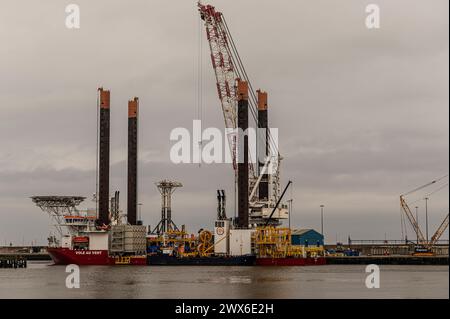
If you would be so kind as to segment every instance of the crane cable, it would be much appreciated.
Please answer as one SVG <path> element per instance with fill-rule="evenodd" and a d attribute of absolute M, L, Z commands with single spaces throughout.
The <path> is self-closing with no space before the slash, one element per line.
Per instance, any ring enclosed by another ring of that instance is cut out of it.
<path fill-rule="evenodd" d="M 203 49 L 202 25 L 202 21 L 200 18 L 198 21 L 198 43 L 197 50 L 198 48 L 197 57 L 197 118 L 200 122 L 202 127 L 203 115 L 203 58 L 203 52 L 202 47 Z M 202 149 L 202 138 L 200 135 L 200 140 L 193 142 L 197 142 L 199 146 L 200 154 L 201 155 Z M 200 169 L 201 165 L 201 161 L 202 155 L 200 156 L 200 160 L 198 166 Z M 201 133 L 201 127 L 200 130 Z"/>
<path fill-rule="evenodd" d="M 246 80 L 249 85 L 250 90 L 249 101 L 250 108 L 251 114 L 255 122 L 258 123 L 258 120 L 255 105 L 255 97 L 251 83 L 249 80 L 242 62 L 241 60 L 233 39 L 226 23 L 224 16 L 222 16 L 223 25 L 225 29 L 223 30 L 231 45 L 231 52 L 229 46 L 226 46 L 227 52 L 231 60 L 232 65 L 236 67 L 234 69 L 239 79 L 240 78 Z M 252 162 L 252 159 L 249 160 Z M 252 173 L 256 173 L 255 171 Z"/>
<path fill-rule="evenodd" d="M 423 198 L 431 196 L 433 194 L 434 194 L 443 189 L 447 186 L 449 185 L 448 181 L 447 183 L 443 185 L 435 190 L 423 196 L 425 197 L 421 198 L 420 198 L 414 201 L 409 203 L 411 205 L 422 200 Z"/>
<path fill-rule="evenodd" d="M 238 67 L 236 70 L 239 77 L 242 78 L 248 82 L 250 90 L 250 98 L 251 96 L 250 103 L 251 107 L 250 109 L 254 120 L 259 128 L 259 123 L 257 115 L 257 100 L 256 95 L 243 64 L 233 38 L 227 24 L 224 16 L 222 14 L 222 19 L 224 23 L 225 31 L 230 41 L 231 47 L 232 52 L 228 52 L 233 61 L 233 64 Z M 275 152 L 279 155 L 278 148 L 271 134 L 270 135 L 270 130 L 266 130 L 269 138 L 269 143 L 272 142 L 271 146 Z"/>
<path fill-rule="evenodd" d="M 258 104 L 254 89 L 248 76 L 235 44 L 232 36 L 227 24 L 224 16 L 222 16 L 223 25 L 225 29 L 223 30 L 229 40 L 230 46 L 226 46 L 227 52 L 231 59 L 232 64 L 236 66 L 235 71 L 238 77 L 245 80 L 248 84 L 250 93 L 249 95 L 250 99 L 249 98 L 250 111 L 255 123 L 256 128 L 260 127 L 258 116 L 257 106 Z M 277 145 L 274 140 L 271 134 L 270 129 L 266 129 L 267 139 L 263 139 L 264 135 L 256 134 L 256 138 L 259 138 L 259 142 L 265 144 L 269 143 L 269 148 L 279 156 L 280 156 Z M 254 177 L 258 174 L 257 169 L 252 169 Z M 256 143 L 256 156 L 258 159 L 258 143 Z M 255 159 L 256 166 L 258 167 L 259 164 L 257 160 Z"/>
<path fill-rule="evenodd" d="M 416 188 L 400 196 L 406 197 L 404 196 L 406 196 L 417 191 L 429 186 L 438 182 L 446 177 L 448 177 L 448 174 L 441 177 L 426 184 Z"/>

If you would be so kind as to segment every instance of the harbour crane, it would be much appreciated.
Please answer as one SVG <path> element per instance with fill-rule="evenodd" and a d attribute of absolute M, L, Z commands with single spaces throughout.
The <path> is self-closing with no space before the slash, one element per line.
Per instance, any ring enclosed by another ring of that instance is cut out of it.
<path fill-rule="evenodd" d="M 447 228 L 449 224 L 449 214 L 447 214 L 443 221 L 436 231 L 435 233 L 431 238 L 431 240 L 429 244 L 429 247 L 433 247 L 440 238 Z"/>
<path fill-rule="evenodd" d="M 267 96 L 265 92 L 254 90 L 249 79 L 223 14 L 216 10 L 214 6 L 203 4 L 199 1 L 198 5 L 200 16 L 204 23 L 211 56 L 211 61 L 215 76 L 217 91 L 223 113 L 228 142 L 232 159 L 236 186 L 238 177 L 237 152 L 237 109 L 238 101 L 237 82 L 242 80 L 248 83 L 249 93 L 249 108 L 257 127 L 262 127 L 258 117 L 261 104 L 261 96 Z M 264 225 L 268 219 L 273 224 L 280 224 L 279 219 L 288 218 L 287 205 L 280 205 L 279 212 L 273 219 L 269 218 L 270 213 L 277 203 L 281 193 L 280 178 L 280 164 L 281 156 L 269 129 L 265 126 L 267 135 L 265 143 L 271 154 L 262 163 L 255 160 L 256 166 L 250 160 L 248 167 L 249 175 L 248 179 L 250 219 L 256 224 Z M 269 188 L 267 198 L 261 199 L 256 192 L 264 176 L 267 176 Z M 271 170 L 270 174 L 267 173 L 269 166 Z"/>
<path fill-rule="evenodd" d="M 417 236 L 417 244 L 423 247 L 427 252 L 431 253 L 432 248 L 437 242 L 443 234 L 447 228 L 449 223 L 449 214 L 447 214 L 443 221 L 438 228 L 429 241 L 426 239 L 421 230 L 418 222 L 415 218 L 410 209 L 406 201 L 405 197 L 418 191 L 426 188 L 437 183 L 449 175 L 444 176 L 439 178 L 416 188 L 404 194 L 400 195 L 400 205 L 402 210 L 405 214 L 410 223 L 414 230 Z"/>

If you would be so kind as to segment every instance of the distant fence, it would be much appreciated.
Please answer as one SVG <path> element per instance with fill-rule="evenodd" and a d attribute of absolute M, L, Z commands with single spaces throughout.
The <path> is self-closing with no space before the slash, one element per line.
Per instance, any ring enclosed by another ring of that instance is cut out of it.
<path fill-rule="evenodd" d="M 351 240 L 347 243 L 343 243 L 338 245 L 325 245 L 325 249 L 336 249 L 342 245 L 343 247 L 353 249 L 360 252 L 363 255 L 410 255 L 414 252 L 414 250 L 416 243 L 411 241 L 399 240 Z M 448 256 L 449 252 L 449 240 L 441 240 L 432 247 L 432 251 L 438 256 Z"/>
<path fill-rule="evenodd" d="M 0 253 L 5 253 L 3 254 L 10 253 L 39 253 L 48 251 L 46 246 L 0 246 Z"/>
<path fill-rule="evenodd" d="M 409 245 L 414 244 L 417 242 L 414 240 L 373 240 L 361 239 L 363 240 L 358 239 L 354 240 L 355 239 L 351 239 L 345 244 L 352 245 L 404 245 Z M 438 240 L 435 245 L 449 245 L 449 240 Z"/>

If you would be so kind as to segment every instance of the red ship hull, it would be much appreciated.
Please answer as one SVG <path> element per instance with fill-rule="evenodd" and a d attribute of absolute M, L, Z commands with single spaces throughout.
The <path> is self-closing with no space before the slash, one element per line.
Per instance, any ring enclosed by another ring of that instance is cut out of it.
<path fill-rule="evenodd" d="M 74 250 L 67 248 L 48 248 L 47 250 L 52 259 L 56 265 L 66 265 L 70 264 L 83 265 L 146 265 L 146 256 L 133 256 L 127 257 L 117 258 L 110 256 L 107 250 Z"/>
<path fill-rule="evenodd" d="M 257 258 L 256 261 L 256 265 L 265 266 L 297 266 L 320 265 L 325 265 L 327 260 L 323 257 L 314 258 L 310 257 L 304 258 L 297 258 L 291 257 L 293 258 Z"/>

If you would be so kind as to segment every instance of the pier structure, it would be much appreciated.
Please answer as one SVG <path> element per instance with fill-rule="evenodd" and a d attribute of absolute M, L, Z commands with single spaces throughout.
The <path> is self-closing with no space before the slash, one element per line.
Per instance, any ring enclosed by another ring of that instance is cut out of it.
<path fill-rule="evenodd" d="M 26 268 L 27 266 L 27 260 L 25 257 L 16 255 L 3 255 L 5 256 L 0 256 L 0 268 Z"/>

